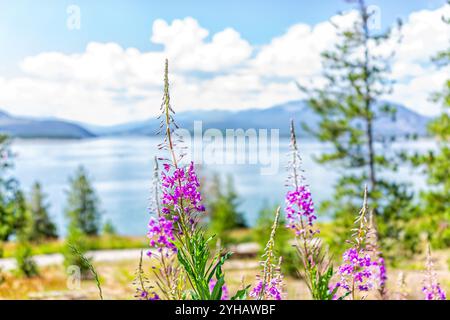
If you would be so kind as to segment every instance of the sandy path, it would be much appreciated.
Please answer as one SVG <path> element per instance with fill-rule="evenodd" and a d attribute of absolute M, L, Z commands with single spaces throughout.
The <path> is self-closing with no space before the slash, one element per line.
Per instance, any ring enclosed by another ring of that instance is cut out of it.
<path fill-rule="evenodd" d="M 118 249 L 114 250 L 103 250 L 89 251 L 86 253 L 86 257 L 91 258 L 93 262 L 115 262 L 125 260 L 138 260 L 140 255 L 141 249 Z M 39 267 L 43 267 L 51 265 L 60 265 L 63 263 L 64 259 L 62 254 L 56 253 L 58 254 L 36 255 L 33 258 Z M 258 244 L 254 243 L 242 243 L 230 248 L 231 251 L 242 256 L 255 255 L 259 248 Z M 0 269 L 5 271 L 15 269 L 16 267 L 16 262 L 15 258 L 5 258 L 0 260 Z M 237 260 L 227 262 L 227 267 L 231 269 L 239 269 L 243 267 L 241 261 Z M 246 262 L 244 268 L 258 268 L 258 262 L 256 261 L 252 263 Z M 148 248 L 144 248 L 144 253 L 148 251 Z"/>
<path fill-rule="evenodd" d="M 124 260 L 135 259 L 139 259 L 141 249 L 122 249 L 118 250 L 106 250 L 90 251 L 86 253 L 86 256 L 90 258 L 95 262 L 112 262 Z M 33 257 L 35 261 L 39 267 L 62 264 L 64 259 L 62 254 L 50 254 L 46 255 L 37 255 Z M 5 258 L 0 260 L 0 268 L 3 270 L 11 270 L 16 268 L 16 262 L 15 258 Z"/>

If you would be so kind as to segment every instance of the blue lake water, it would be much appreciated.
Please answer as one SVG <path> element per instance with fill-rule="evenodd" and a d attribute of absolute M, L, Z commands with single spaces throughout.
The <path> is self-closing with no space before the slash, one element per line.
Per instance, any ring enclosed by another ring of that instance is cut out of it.
<path fill-rule="evenodd" d="M 12 147 L 16 154 L 14 174 L 19 180 L 23 189 L 28 192 L 34 181 L 40 181 L 48 195 L 48 201 L 51 205 L 50 212 L 61 234 L 65 233 L 64 209 L 69 176 L 73 174 L 77 167 L 82 164 L 88 169 L 100 199 L 104 220 L 110 219 L 121 234 L 132 235 L 145 234 L 149 213 L 147 209 L 150 195 L 153 159 L 158 152 L 160 138 L 138 137 L 124 137 L 122 138 L 99 138 L 83 140 L 14 140 Z M 281 139 L 278 150 L 272 150 L 280 161 L 275 174 L 269 175 L 261 175 L 261 164 L 206 164 L 202 166 L 202 174 L 207 176 L 214 172 L 233 175 L 235 184 L 241 200 L 240 208 L 251 225 L 255 220 L 258 212 L 265 203 L 282 203 L 285 187 L 287 155 L 289 143 L 287 139 Z M 312 141 L 301 141 L 300 146 L 304 164 L 305 175 L 310 186 L 315 202 L 319 203 L 330 196 L 338 173 L 331 167 L 325 167 L 317 164 L 313 158 L 325 150 L 328 146 Z M 401 168 L 397 174 L 397 179 L 410 181 L 417 188 L 423 187 L 424 179 L 405 166 Z M 425 150 L 433 147 L 433 142 L 428 141 L 402 143 L 400 147 L 412 150 Z"/>

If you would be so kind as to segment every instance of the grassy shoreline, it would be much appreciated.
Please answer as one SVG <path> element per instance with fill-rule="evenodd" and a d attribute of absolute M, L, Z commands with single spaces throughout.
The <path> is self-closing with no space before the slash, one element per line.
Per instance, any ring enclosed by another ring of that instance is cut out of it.
<path fill-rule="evenodd" d="M 129 249 L 144 248 L 148 246 L 146 236 L 132 236 L 110 235 L 103 235 L 96 237 L 88 237 L 86 241 L 87 250 L 99 250 L 122 249 Z M 54 254 L 63 252 L 65 244 L 64 239 L 59 239 L 55 240 L 52 240 L 39 243 L 31 243 L 32 253 L 34 255 Z M 14 257 L 18 244 L 15 242 L 7 242 L 3 244 L 3 258 L 10 258 Z"/>

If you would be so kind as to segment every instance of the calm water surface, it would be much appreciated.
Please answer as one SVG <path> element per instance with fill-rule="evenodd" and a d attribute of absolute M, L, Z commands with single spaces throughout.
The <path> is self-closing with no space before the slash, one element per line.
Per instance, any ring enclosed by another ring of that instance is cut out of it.
<path fill-rule="evenodd" d="M 104 220 L 110 219 L 121 234 L 134 235 L 145 234 L 149 215 L 147 208 L 150 191 L 153 163 L 153 159 L 158 150 L 159 138 L 139 137 L 126 137 L 122 138 L 100 138 L 76 141 L 60 140 L 14 140 L 12 147 L 17 156 L 15 163 L 14 174 L 20 181 L 22 188 L 28 192 L 34 181 L 41 181 L 51 206 L 50 213 L 57 223 L 60 233 L 65 234 L 64 209 L 69 176 L 73 174 L 77 167 L 81 164 L 87 168 L 92 178 L 100 199 Z M 281 140 L 279 150 L 275 151 L 280 160 L 279 167 L 275 175 L 260 175 L 261 165 L 204 165 L 202 173 L 207 176 L 214 172 L 233 175 L 236 187 L 241 199 L 240 208 L 251 225 L 254 221 L 260 208 L 266 203 L 282 203 L 286 176 L 285 168 L 288 149 L 288 140 Z M 300 145 L 304 163 L 305 175 L 310 185 L 316 204 L 330 196 L 337 174 L 331 167 L 321 166 L 314 162 L 313 157 L 326 150 L 327 146 L 313 141 L 303 141 Z M 397 179 L 407 179 L 414 184 L 415 188 L 423 187 L 423 179 L 406 166 L 401 168 L 397 175 Z M 432 142 L 423 141 L 419 142 L 402 143 L 401 147 L 405 147 L 411 150 L 427 149 L 432 147 Z"/>

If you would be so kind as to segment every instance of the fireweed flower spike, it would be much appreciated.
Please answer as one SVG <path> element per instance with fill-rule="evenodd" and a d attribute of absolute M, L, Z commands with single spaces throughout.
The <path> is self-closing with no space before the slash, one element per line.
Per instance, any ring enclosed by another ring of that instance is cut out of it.
<path fill-rule="evenodd" d="M 332 296 L 328 289 L 328 283 L 332 276 L 333 272 L 330 262 L 323 249 L 321 241 L 316 235 L 320 232 L 314 225 L 316 217 L 313 200 L 308 186 L 306 185 L 301 166 L 302 161 L 297 144 L 294 122 L 291 119 L 290 130 L 291 134 L 290 149 L 288 168 L 289 175 L 287 181 L 288 190 L 285 200 L 285 211 L 287 223 L 287 228 L 293 230 L 296 242 L 296 248 L 303 264 L 303 268 L 300 272 L 305 280 L 309 290 L 313 299 L 321 300 L 326 299 L 331 299 Z"/>
<path fill-rule="evenodd" d="M 152 269 L 156 279 L 155 283 L 164 298 L 170 300 L 180 299 L 183 288 L 183 284 L 179 282 L 181 269 L 179 265 L 176 261 L 176 248 L 173 242 L 175 239 L 173 227 L 173 221 L 162 215 L 160 199 L 160 185 L 158 161 L 155 156 L 155 161 L 154 172 L 150 202 L 150 212 L 153 216 L 150 219 L 147 236 L 148 236 L 150 249 L 146 254 L 154 260 L 156 265 Z M 143 289 L 141 293 L 145 295 L 146 300 L 148 296 Z M 154 294 L 158 299 L 158 295 Z"/>
<path fill-rule="evenodd" d="M 280 208 L 278 208 L 275 217 L 270 237 L 264 251 L 262 258 L 266 258 L 261 262 L 262 268 L 263 266 L 262 274 L 257 276 L 257 280 L 256 284 L 250 293 L 250 296 L 259 300 L 281 300 L 282 296 L 283 276 L 281 272 L 281 264 L 282 260 L 280 256 L 278 263 L 276 265 L 274 252 L 275 240 L 275 236 L 278 225 Z"/>
<path fill-rule="evenodd" d="M 298 150 L 293 119 L 291 121 L 290 160 L 288 164 L 289 175 L 287 181 L 287 185 L 290 189 L 286 195 L 285 201 L 286 205 L 285 210 L 287 221 L 287 227 L 291 229 L 295 232 L 296 238 L 302 242 L 301 244 L 304 250 L 305 258 L 311 262 L 311 253 L 308 249 L 307 242 L 313 238 L 315 234 L 319 232 L 318 230 L 314 229 L 314 222 L 316 219 L 313 200 L 309 188 L 305 184 L 305 180 L 303 176 L 301 166 L 302 160 Z"/>
<path fill-rule="evenodd" d="M 400 272 L 398 276 L 397 283 L 396 300 L 408 300 L 408 291 L 407 289 L 405 276 L 403 272 Z"/>
<path fill-rule="evenodd" d="M 376 287 L 376 275 L 379 269 L 377 261 L 373 261 L 370 254 L 370 249 L 367 245 L 367 238 L 369 231 L 369 223 L 366 216 L 368 210 L 367 203 L 367 188 L 365 188 L 363 206 L 355 222 L 356 228 L 354 227 L 351 241 L 352 247 L 343 253 L 343 264 L 338 268 L 337 272 L 340 278 L 338 282 L 329 290 L 336 293 L 335 299 L 339 297 L 336 294 L 342 294 L 338 299 L 342 299 L 348 296 L 353 300 L 357 298 L 358 293 L 362 294 L 362 299 L 364 299 L 368 291 Z"/>
<path fill-rule="evenodd" d="M 375 217 L 372 210 L 369 216 L 369 222 L 367 238 L 367 246 L 368 250 L 372 252 L 372 258 L 377 267 L 374 271 L 375 271 L 374 276 L 375 283 L 377 287 L 378 292 L 382 300 L 388 299 L 388 295 L 386 287 L 387 276 L 386 267 L 385 261 L 382 255 L 379 245 L 377 228 L 375 222 Z"/>
<path fill-rule="evenodd" d="M 179 234 L 184 233 L 187 237 L 194 227 L 197 221 L 197 214 L 206 210 L 201 203 L 201 196 L 198 190 L 199 186 L 199 182 L 196 175 L 193 162 L 187 167 L 180 167 L 178 163 L 182 160 L 182 155 L 177 155 L 175 148 L 178 144 L 182 144 L 180 138 L 175 131 L 178 127 L 174 118 L 175 113 L 170 102 L 168 71 L 168 61 L 166 58 L 164 77 L 164 93 L 161 106 L 161 115 L 158 117 L 161 119 L 160 130 L 165 133 L 164 141 L 159 145 L 160 149 L 166 150 L 169 154 L 169 158 L 160 158 L 164 161 L 161 176 L 161 183 L 162 195 L 161 199 L 162 207 L 161 211 L 164 216 L 168 216 L 174 223 L 174 227 Z"/>
<path fill-rule="evenodd" d="M 193 161 L 185 167 L 181 161 L 184 156 L 174 149 L 181 141 L 174 130 L 178 128 L 174 118 L 175 113 L 170 103 L 168 71 L 168 62 L 166 58 L 164 73 L 164 92 L 161 106 L 160 125 L 160 132 L 165 134 L 164 140 L 158 147 L 168 153 L 169 157 L 158 158 L 162 163 L 163 169 L 161 173 L 161 195 L 160 199 L 161 207 L 159 217 L 150 221 L 149 230 L 150 246 L 154 248 L 159 252 L 161 257 L 175 257 L 173 264 L 182 266 L 179 279 L 185 277 L 189 290 L 182 289 L 181 298 L 184 299 L 189 297 L 196 300 L 219 300 L 224 297 L 225 279 L 221 268 L 231 254 L 220 252 L 212 258 L 209 248 L 209 243 L 213 237 L 206 238 L 204 232 L 197 222 L 205 210 L 199 190 L 199 181 L 195 172 L 195 167 Z M 242 290 L 231 299 L 239 299 L 246 295 Z M 211 291 L 210 287 L 211 279 L 215 281 Z M 178 280 L 177 288 L 181 287 Z"/>
<path fill-rule="evenodd" d="M 441 288 L 437 278 L 436 272 L 434 270 L 434 266 L 432 261 L 430 244 L 428 245 L 426 261 L 426 275 L 424 281 L 424 285 L 422 289 L 425 296 L 425 300 L 446 300 L 446 295 L 445 291 Z"/>
<path fill-rule="evenodd" d="M 138 268 L 135 273 L 135 277 L 133 283 L 135 287 L 135 298 L 141 300 L 160 300 L 160 297 L 153 291 L 153 287 L 150 284 L 150 282 L 144 272 L 142 267 L 143 253 L 141 250 L 139 263 Z"/>

